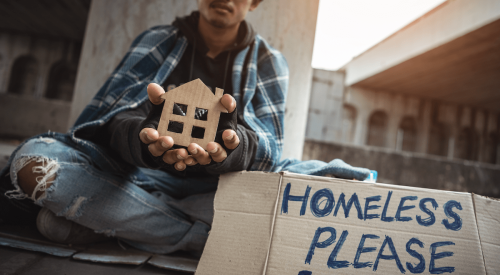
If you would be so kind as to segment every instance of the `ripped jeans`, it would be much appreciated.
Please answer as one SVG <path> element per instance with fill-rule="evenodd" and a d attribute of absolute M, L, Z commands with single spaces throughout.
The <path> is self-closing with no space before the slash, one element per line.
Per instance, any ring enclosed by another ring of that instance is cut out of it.
<path fill-rule="evenodd" d="M 18 189 L 5 194 L 13 199 L 29 198 L 19 187 L 17 180 L 17 172 L 30 162 L 35 161 L 40 164 L 33 167 L 33 172 L 38 175 L 37 180 L 38 184 L 33 194 L 40 190 L 46 192 L 34 200 L 35 204 L 47 208 L 57 215 L 92 229 L 96 232 L 116 237 L 136 248 L 155 253 L 168 253 L 180 250 L 189 251 L 199 255 L 202 251 L 208 236 L 213 215 L 213 200 L 219 177 L 197 178 L 179 178 L 159 170 L 141 169 L 148 179 L 141 181 L 134 181 L 120 175 L 118 171 L 105 171 L 99 167 L 85 154 L 60 141 L 50 138 L 37 138 L 27 142 L 17 152 L 11 165 L 10 175 L 13 185 Z M 50 187 L 46 188 L 47 179 L 56 176 Z"/>

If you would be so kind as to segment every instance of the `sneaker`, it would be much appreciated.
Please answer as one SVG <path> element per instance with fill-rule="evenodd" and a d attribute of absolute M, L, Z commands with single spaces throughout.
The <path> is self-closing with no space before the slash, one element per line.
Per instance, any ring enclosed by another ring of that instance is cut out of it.
<path fill-rule="evenodd" d="M 61 217 L 56 216 L 55 214 L 48 209 L 42 207 L 37 217 L 37 227 L 39 232 L 45 237 L 50 240 L 58 243 L 71 244 L 87 244 L 104 241 L 110 238 L 101 234 L 97 234 L 91 229 Z"/>

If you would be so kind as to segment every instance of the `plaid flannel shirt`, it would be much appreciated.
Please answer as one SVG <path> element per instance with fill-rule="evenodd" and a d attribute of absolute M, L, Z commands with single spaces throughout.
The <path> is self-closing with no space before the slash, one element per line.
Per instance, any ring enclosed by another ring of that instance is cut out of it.
<path fill-rule="evenodd" d="M 278 171 L 283 144 L 283 127 L 286 95 L 288 87 L 288 67 L 285 59 L 281 53 L 273 48 L 260 36 L 256 35 L 254 43 L 248 47 L 239 52 L 235 59 L 232 70 L 233 95 L 238 105 L 237 110 L 243 117 L 245 121 L 258 136 L 259 140 L 258 149 L 252 170 L 269 171 Z M 163 83 L 181 59 L 188 43 L 185 38 L 177 35 L 178 29 L 172 26 L 158 26 L 145 31 L 134 40 L 130 49 L 116 69 L 76 121 L 73 131 L 84 131 L 88 132 L 90 128 L 102 125 L 119 112 L 136 107 L 148 99 L 146 88 L 149 83 Z"/>

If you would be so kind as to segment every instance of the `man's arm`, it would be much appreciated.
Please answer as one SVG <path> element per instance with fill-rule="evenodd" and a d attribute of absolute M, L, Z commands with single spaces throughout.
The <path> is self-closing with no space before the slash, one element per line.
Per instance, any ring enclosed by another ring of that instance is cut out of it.
<path fill-rule="evenodd" d="M 152 156 L 148 156 L 141 147 L 141 143 L 139 138 L 140 126 L 151 110 L 151 103 L 147 102 L 137 108 L 137 109 L 125 111 L 116 115 L 105 125 L 106 133 L 109 138 L 108 141 L 110 147 L 125 161 L 136 166 L 156 169 L 160 166 L 154 162 Z"/>
<path fill-rule="evenodd" d="M 248 125 L 258 136 L 258 149 L 251 170 L 276 172 L 281 171 L 281 157 L 284 140 L 284 126 L 285 104 L 288 88 L 288 81 L 289 73 L 286 61 L 282 54 L 268 45 L 260 36 L 256 36 L 256 46 L 253 50 L 253 58 L 248 60 L 248 66 L 244 58 L 237 58 L 234 64 L 240 64 L 244 67 L 250 67 L 254 66 L 257 70 L 248 70 L 244 87 L 245 91 L 256 91 L 250 96 L 244 95 L 242 105 L 245 106 L 244 112 L 244 120 Z M 234 72 L 235 74 L 243 75 L 243 70 Z"/>
<path fill-rule="evenodd" d="M 238 171 L 249 170 L 253 164 L 256 155 L 258 143 L 258 138 L 254 131 L 253 131 L 238 123 L 236 132 L 240 139 L 240 143 L 238 147 L 229 154 L 225 161 L 218 163 L 213 164 L 206 168 L 206 172 L 213 174 L 222 174 L 230 172 Z"/>

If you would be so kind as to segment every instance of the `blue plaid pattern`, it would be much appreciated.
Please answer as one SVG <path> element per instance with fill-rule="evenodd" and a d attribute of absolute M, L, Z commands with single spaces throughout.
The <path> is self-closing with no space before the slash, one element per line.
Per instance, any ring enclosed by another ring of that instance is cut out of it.
<path fill-rule="evenodd" d="M 285 59 L 281 53 L 271 47 L 267 42 L 257 35 L 253 44 L 240 52 L 235 58 L 232 75 L 234 96 L 238 104 L 238 112 L 243 115 L 246 123 L 255 131 L 259 138 L 259 146 L 252 170 L 269 171 L 280 171 L 279 162 L 283 145 L 283 126 L 286 94 L 288 87 L 288 67 Z M 150 82 L 163 83 L 180 60 L 187 46 L 187 40 L 183 37 L 177 37 L 178 30 L 172 26 L 158 26 L 145 31 L 134 40 L 130 49 L 116 69 L 79 117 L 72 130 L 73 132 L 82 131 L 94 133 L 98 126 L 102 125 L 119 112 L 137 107 L 148 99 L 146 88 Z"/>

